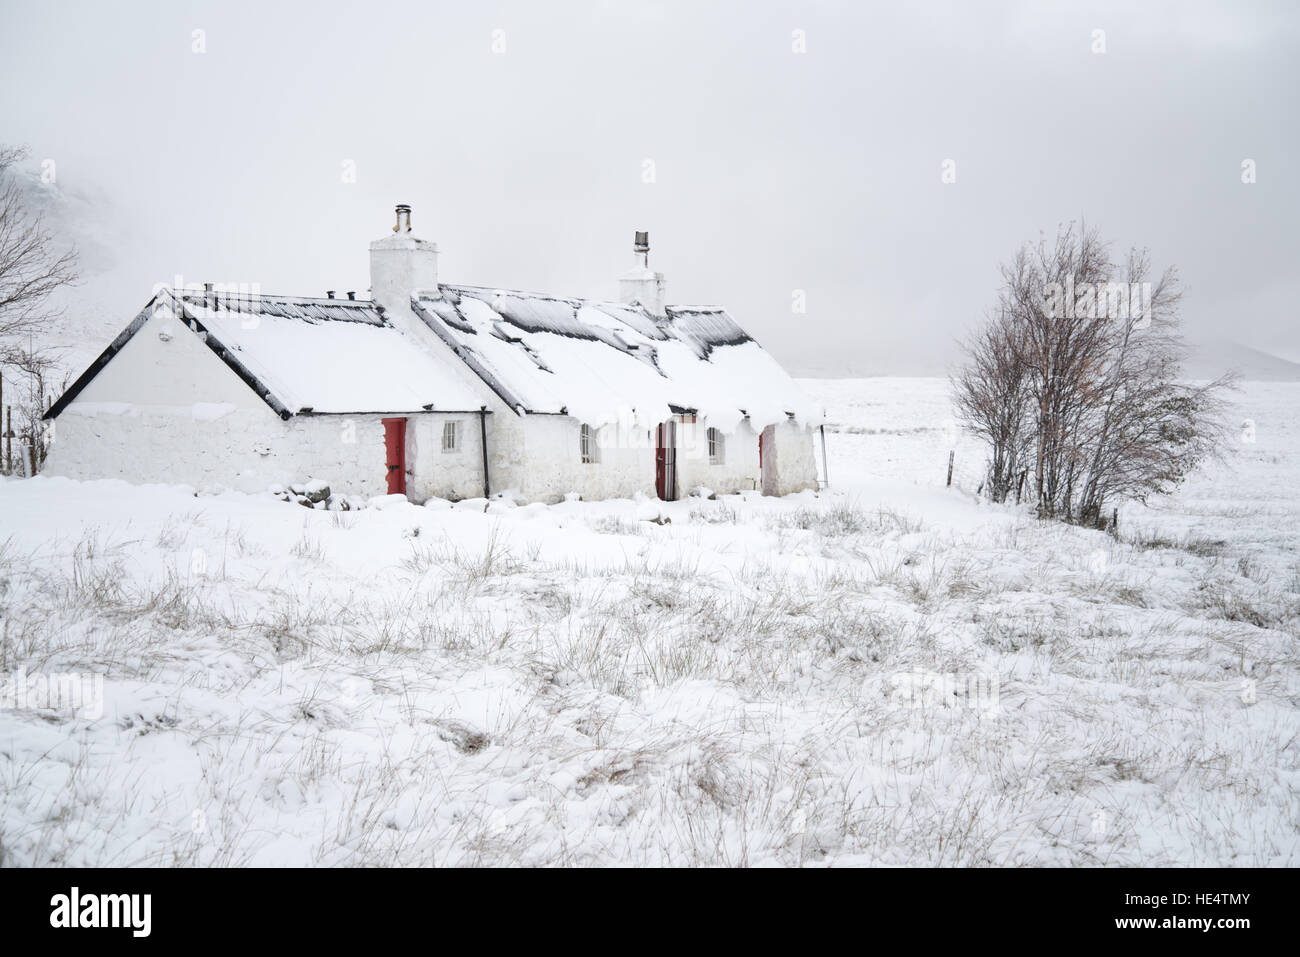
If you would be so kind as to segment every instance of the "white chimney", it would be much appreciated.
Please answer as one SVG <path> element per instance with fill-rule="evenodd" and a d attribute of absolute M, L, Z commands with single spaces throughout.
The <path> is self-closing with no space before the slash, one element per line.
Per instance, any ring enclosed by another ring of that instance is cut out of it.
<path fill-rule="evenodd" d="M 371 297 L 388 311 L 405 311 L 413 294 L 419 290 L 437 294 L 437 245 L 412 236 L 410 221 L 411 207 L 400 203 L 396 208 L 396 224 L 393 228 L 393 235 L 375 241 L 370 244 Z"/>
<path fill-rule="evenodd" d="M 665 316 L 665 280 L 662 273 L 653 272 L 648 266 L 649 241 L 647 232 L 637 231 L 634 240 L 634 253 L 636 257 L 636 265 L 619 278 L 619 300 L 624 303 L 638 303 L 654 316 Z"/>

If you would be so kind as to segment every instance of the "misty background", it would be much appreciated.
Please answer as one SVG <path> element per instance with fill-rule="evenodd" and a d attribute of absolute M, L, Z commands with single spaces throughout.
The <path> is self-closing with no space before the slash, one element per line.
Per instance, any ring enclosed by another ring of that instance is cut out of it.
<path fill-rule="evenodd" d="M 667 274 L 669 303 L 721 303 L 795 375 L 941 375 L 996 293 L 999 266 L 1023 242 L 1083 217 L 1122 251 L 1133 243 L 1149 247 L 1157 270 L 1176 263 L 1183 279 L 1185 327 L 1212 358 L 1240 354 L 1283 375 L 1300 370 L 1297 167 L 1300 107 L 1300 9 L 1290 3 L 1051 3 L 619 2 L 595 0 L 476 3 L 0 3 L 0 143 L 30 146 L 28 187 L 60 237 L 81 248 L 83 278 L 55 335 L 78 368 L 95 355 L 165 281 L 257 283 L 265 293 L 314 295 L 369 287 L 366 243 L 390 232 L 395 202 L 411 203 L 415 234 L 438 243 L 443 281 L 613 299 L 618 275 L 632 265 L 632 231 L 650 230 L 650 266 Z M 1242 183 L 1245 159 L 1254 160 L 1257 182 Z M 944 161 L 955 162 L 956 182 L 941 181 Z"/>

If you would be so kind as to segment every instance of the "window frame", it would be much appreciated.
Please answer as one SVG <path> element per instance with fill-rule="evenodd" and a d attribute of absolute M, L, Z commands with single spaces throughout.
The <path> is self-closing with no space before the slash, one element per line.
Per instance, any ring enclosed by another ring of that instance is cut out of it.
<path fill-rule="evenodd" d="M 600 459 L 599 452 L 599 444 L 597 440 L 597 430 L 588 423 L 580 423 L 579 440 L 580 464 L 589 465 L 599 464 Z"/>
<path fill-rule="evenodd" d="M 714 427 L 708 427 L 706 431 L 706 438 L 709 461 L 711 465 L 724 465 L 726 460 L 726 444 L 724 434 L 718 429 Z"/>
<path fill-rule="evenodd" d="M 461 451 L 461 443 L 462 425 L 461 420 L 444 420 L 441 441 L 441 453 L 446 454 L 455 453 Z M 450 436 L 451 443 L 447 444 Z"/>

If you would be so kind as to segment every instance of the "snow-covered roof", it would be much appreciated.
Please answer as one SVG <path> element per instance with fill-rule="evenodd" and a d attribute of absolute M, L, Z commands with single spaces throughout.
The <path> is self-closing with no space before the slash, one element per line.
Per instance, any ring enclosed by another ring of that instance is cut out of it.
<path fill-rule="evenodd" d="M 674 411 L 693 410 L 711 424 L 729 431 L 746 414 L 757 429 L 792 416 L 805 425 L 821 422 L 822 411 L 787 374 L 720 306 L 668 306 L 664 317 L 656 317 L 637 305 L 562 298 L 480 287 L 440 285 L 438 297 L 424 293 L 412 304 L 417 314 L 460 355 L 510 407 L 533 413 L 564 413 L 598 426 L 632 414 L 638 422 L 661 422 Z"/>
<path fill-rule="evenodd" d="M 630 420 L 647 425 L 663 421 L 675 412 L 694 411 L 712 425 L 730 432 L 744 416 L 758 429 L 792 416 L 804 426 L 822 422 L 822 410 L 720 306 L 667 306 L 663 316 L 652 315 L 639 305 L 563 298 L 480 287 L 442 285 L 411 300 L 414 313 L 455 352 L 481 382 L 453 367 L 386 317 L 381 307 L 369 300 L 325 299 L 182 289 L 161 291 L 46 414 L 56 417 L 149 319 L 163 308 L 201 333 L 207 345 L 283 418 L 302 413 L 403 413 L 423 410 L 461 412 L 481 410 L 493 392 L 520 414 L 566 414 L 593 425 Z"/>
<path fill-rule="evenodd" d="M 385 319 L 374 302 L 261 295 L 251 296 L 186 290 L 173 294 L 173 301 L 179 300 L 185 319 L 194 319 L 209 336 L 209 344 L 228 361 L 245 370 L 291 413 L 307 411 L 318 413 L 453 411 L 479 410 L 487 397 Z"/>

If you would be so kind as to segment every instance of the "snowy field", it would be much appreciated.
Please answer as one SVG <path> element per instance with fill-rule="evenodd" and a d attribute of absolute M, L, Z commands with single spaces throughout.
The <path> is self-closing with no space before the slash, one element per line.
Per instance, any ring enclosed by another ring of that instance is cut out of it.
<path fill-rule="evenodd" d="M 1175 499 L 1120 510 L 1120 536 L 1034 521 L 1025 510 L 979 503 L 980 449 L 953 429 L 942 380 L 805 381 L 829 410 L 830 490 L 778 500 L 757 497 L 523 506 L 480 500 L 420 507 L 390 500 L 356 512 L 309 510 L 273 498 L 57 479 L 0 481 L 0 664 L 11 700 L 0 700 L 0 863 L 14 865 L 1299 865 L 1300 384 L 1247 384 L 1235 413 L 1253 422 L 1222 464 L 1199 474 Z M 78 712 L 39 694 L 59 676 L 104 676 Z M 948 448 L 957 449 L 953 488 L 944 488 Z"/>

